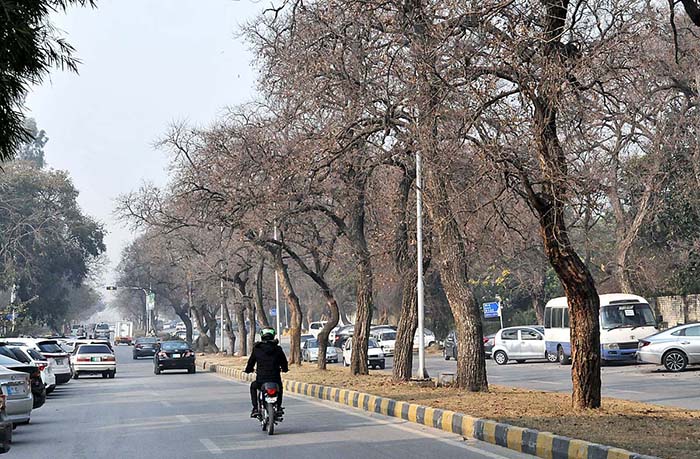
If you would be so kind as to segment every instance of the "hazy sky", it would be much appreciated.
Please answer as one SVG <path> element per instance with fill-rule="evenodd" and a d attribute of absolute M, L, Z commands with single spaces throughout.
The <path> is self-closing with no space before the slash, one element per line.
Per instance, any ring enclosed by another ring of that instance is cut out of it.
<path fill-rule="evenodd" d="M 79 203 L 86 212 L 103 222 L 109 234 L 106 240 L 111 267 L 118 263 L 121 250 L 133 237 L 130 231 L 113 218 L 112 213 L 116 196 L 136 189 L 146 181 L 161 185 L 166 183 L 167 154 L 154 149 L 153 144 L 166 130 L 170 123 L 184 120 L 201 125 L 211 122 L 228 106 L 249 100 L 254 92 L 254 72 L 250 65 L 251 57 L 243 40 L 236 37 L 237 27 L 261 11 L 263 4 L 246 0 L 98 0 L 98 9 L 70 9 L 67 15 L 56 15 L 55 24 L 64 31 L 83 63 L 79 75 L 55 71 L 47 81 L 29 96 L 28 106 L 40 129 L 45 129 L 50 140 L 46 147 L 46 158 L 50 167 L 69 171 L 80 194 Z M 110 271 L 107 281 L 113 279 Z"/>

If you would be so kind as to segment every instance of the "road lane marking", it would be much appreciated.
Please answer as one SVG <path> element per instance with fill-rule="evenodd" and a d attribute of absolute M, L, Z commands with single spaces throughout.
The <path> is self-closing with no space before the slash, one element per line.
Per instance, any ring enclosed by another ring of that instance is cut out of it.
<path fill-rule="evenodd" d="M 188 424 L 192 422 L 191 420 L 184 415 L 177 415 L 176 417 L 180 422 L 184 424 Z"/>
<path fill-rule="evenodd" d="M 199 440 L 203 445 L 209 452 L 210 453 L 214 455 L 219 455 L 223 453 L 223 451 L 211 440 L 207 438 L 203 438 Z"/>

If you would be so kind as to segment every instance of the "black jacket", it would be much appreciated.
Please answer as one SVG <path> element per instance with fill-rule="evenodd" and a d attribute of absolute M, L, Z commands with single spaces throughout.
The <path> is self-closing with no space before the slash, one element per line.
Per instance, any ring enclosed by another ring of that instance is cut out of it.
<path fill-rule="evenodd" d="M 259 382 L 277 382 L 281 381 L 280 371 L 284 372 L 288 372 L 288 363 L 284 352 L 276 340 L 274 341 L 265 341 L 256 343 L 252 351 L 245 369 L 245 373 L 252 373 L 257 364 L 257 371 L 256 380 Z"/>

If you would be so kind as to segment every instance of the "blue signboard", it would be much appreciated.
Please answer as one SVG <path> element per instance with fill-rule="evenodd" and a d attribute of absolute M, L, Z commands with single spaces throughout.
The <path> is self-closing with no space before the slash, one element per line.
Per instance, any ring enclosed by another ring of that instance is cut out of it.
<path fill-rule="evenodd" d="M 270 311 L 270 315 L 274 317 L 278 314 L 277 313 L 276 308 L 271 308 Z"/>
<path fill-rule="evenodd" d="M 488 319 L 491 318 L 498 318 L 500 315 L 500 306 L 499 302 L 491 302 L 487 303 L 484 303 L 483 306 L 484 317 Z"/>

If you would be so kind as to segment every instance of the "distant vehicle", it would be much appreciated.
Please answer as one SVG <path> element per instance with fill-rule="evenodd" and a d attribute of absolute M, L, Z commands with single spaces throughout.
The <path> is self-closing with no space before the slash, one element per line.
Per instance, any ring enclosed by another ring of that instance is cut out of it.
<path fill-rule="evenodd" d="M 78 324 L 74 324 L 72 325 L 71 326 L 71 334 L 72 336 L 81 337 L 86 336 L 85 326 Z"/>
<path fill-rule="evenodd" d="M 13 354 L 5 344 L 0 347 L 0 364 L 6 368 L 15 371 L 26 373 L 29 377 L 30 389 L 33 401 L 33 409 L 42 407 L 46 400 L 46 389 L 43 382 L 39 368 L 35 365 L 20 362 L 15 359 Z"/>
<path fill-rule="evenodd" d="M 111 331 L 109 323 L 103 323 L 96 324 L 94 329 L 92 338 L 97 339 L 109 339 Z"/>
<path fill-rule="evenodd" d="M 18 338 L 8 338 L 6 344 L 20 346 L 27 346 L 36 350 L 46 357 L 56 378 L 57 385 L 61 385 L 70 381 L 72 375 L 71 371 L 69 355 L 59 344 L 58 340 L 54 339 Z"/>
<path fill-rule="evenodd" d="M 371 336 L 375 339 L 379 346 L 385 356 L 393 356 L 395 347 L 396 335 L 396 331 L 389 329 L 380 329 L 380 330 L 371 332 Z"/>
<path fill-rule="evenodd" d="M 371 338 L 370 337 L 368 345 L 368 366 L 371 368 L 385 369 L 385 356 L 375 339 Z M 352 338 L 348 338 L 343 345 L 343 366 L 350 366 L 352 354 Z"/>
<path fill-rule="evenodd" d="M 311 322 L 309 325 L 309 334 L 313 335 L 314 338 L 318 338 L 318 335 L 327 322 L 328 321 L 321 321 L 317 322 Z"/>
<path fill-rule="evenodd" d="M 495 335 L 493 351 L 493 360 L 499 365 L 506 365 L 511 359 L 521 364 L 527 360 L 547 359 L 545 346 L 544 333 L 544 328 L 533 326 L 531 327 L 510 327 L 499 330 Z"/>
<path fill-rule="evenodd" d="M 300 336 L 300 340 L 302 347 L 306 341 L 310 340 L 315 339 L 313 335 L 309 334 L 303 334 Z"/>
<path fill-rule="evenodd" d="M 443 353 L 444 360 L 457 359 L 457 350 L 456 333 L 453 329 L 447 336 L 444 342 Z M 492 350 L 495 343 L 495 334 L 490 334 L 482 338 L 484 348 L 485 356 L 488 360 L 492 355 Z"/>
<path fill-rule="evenodd" d="M 114 378 L 117 371 L 116 358 L 112 351 L 107 345 L 101 344 L 78 344 L 71 357 L 71 362 L 73 369 L 73 378 L 78 379 L 81 375 L 88 374 L 100 374 L 104 378 Z"/>
<path fill-rule="evenodd" d="M 115 334 L 114 341 L 115 345 L 123 344 L 132 345 L 133 333 L 133 323 L 129 321 L 117 321 L 115 328 Z"/>
<path fill-rule="evenodd" d="M 354 330 L 354 325 L 349 325 L 338 328 L 338 330 L 329 337 L 330 342 L 332 343 L 334 347 L 338 348 L 342 348 L 347 339 L 353 336 Z"/>
<path fill-rule="evenodd" d="M 688 365 L 700 364 L 700 323 L 680 325 L 643 339 L 639 341 L 637 357 L 639 362 L 663 365 L 669 372 L 677 372 L 684 371 Z"/>
<path fill-rule="evenodd" d="M 26 373 L 13 370 L 0 366 L 0 384 L 2 392 L 6 399 L 5 404 L 5 413 L 8 420 L 15 424 L 29 423 L 33 406 L 33 397 L 30 385 L 30 378 Z M 4 355 L 0 355 L 0 365 L 4 365 L 12 360 Z"/>
<path fill-rule="evenodd" d="M 166 370 L 173 370 L 177 369 L 186 370 L 190 373 L 196 373 L 195 358 L 195 354 L 187 342 L 181 341 L 163 341 L 158 347 L 158 351 L 154 357 L 154 373 L 157 375 Z"/>
<path fill-rule="evenodd" d="M 424 344 L 426 348 L 436 344 L 437 340 L 434 333 L 430 330 L 424 327 Z M 413 346 L 414 351 L 418 349 L 419 343 L 419 333 L 417 329 L 414 335 Z"/>
<path fill-rule="evenodd" d="M 600 313 L 599 317 L 600 329 L 601 356 L 603 361 L 624 361 L 635 362 L 639 340 L 657 333 L 657 322 L 652 309 L 644 298 L 629 294 L 607 294 L 600 296 Z M 561 297 L 550 300 L 545 307 L 545 340 L 547 353 L 557 355 L 557 360 L 560 364 L 565 365 L 570 363 L 571 352 L 568 303 L 566 297 Z"/>
<path fill-rule="evenodd" d="M 46 389 L 46 394 L 51 394 L 56 386 L 56 378 L 50 365 L 48 360 L 41 354 L 37 351 L 27 346 L 8 346 L 15 355 L 17 360 L 22 363 L 37 366 L 41 373 L 42 380 Z"/>
<path fill-rule="evenodd" d="M 318 361 L 319 357 L 319 344 L 318 340 L 312 338 L 304 342 L 302 346 L 302 360 L 310 362 Z M 326 362 L 331 363 L 337 363 L 339 359 L 337 351 L 335 347 L 328 345 L 326 349 Z"/>
<path fill-rule="evenodd" d="M 155 355 L 158 342 L 158 339 L 155 337 L 142 337 L 136 339 L 132 352 L 132 358 L 136 360 L 141 357 L 151 357 Z"/>

